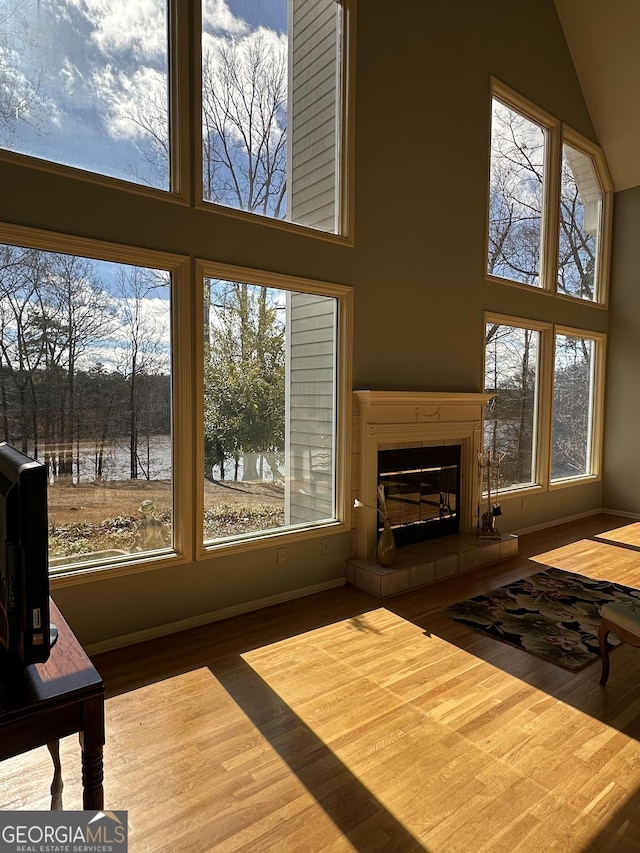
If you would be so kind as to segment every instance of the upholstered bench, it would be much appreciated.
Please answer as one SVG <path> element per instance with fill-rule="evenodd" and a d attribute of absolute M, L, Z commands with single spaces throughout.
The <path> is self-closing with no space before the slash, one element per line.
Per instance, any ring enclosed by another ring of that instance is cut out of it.
<path fill-rule="evenodd" d="M 607 642 L 607 636 L 611 630 L 623 641 L 635 647 L 640 647 L 640 602 L 636 604 L 628 604 L 610 603 L 603 605 L 600 612 L 602 619 L 598 634 L 602 666 L 601 685 L 606 685 L 609 673 L 609 650 Z"/>

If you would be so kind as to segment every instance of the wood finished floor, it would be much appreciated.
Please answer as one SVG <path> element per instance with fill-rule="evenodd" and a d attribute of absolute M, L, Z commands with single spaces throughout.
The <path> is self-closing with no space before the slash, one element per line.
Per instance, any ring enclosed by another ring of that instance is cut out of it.
<path fill-rule="evenodd" d="M 448 620 L 438 612 L 442 606 L 552 565 L 640 587 L 640 524 L 602 515 L 520 538 L 520 557 L 383 602 L 347 586 L 154 642 L 97 656 L 95 662 L 107 685 L 105 769 L 105 808 L 128 810 L 131 852 L 252 851 L 362 851 L 465 853 L 522 851 L 584 853 L 640 851 L 640 650 L 624 646 L 613 652 L 608 687 L 599 687 L 599 662 L 575 675 Z M 0 764 L 0 809 L 47 809 L 51 766 L 44 748 Z M 62 742 L 65 809 L 81 809 L 77 738 Z"/>

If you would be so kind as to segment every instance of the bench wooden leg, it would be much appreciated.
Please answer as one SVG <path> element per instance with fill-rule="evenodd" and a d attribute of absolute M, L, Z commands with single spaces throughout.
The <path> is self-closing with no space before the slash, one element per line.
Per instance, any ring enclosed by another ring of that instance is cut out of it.
<path fill-rule="evenodd" d="M 608 635 L 610 630 L 608 626 L 603 622 L 600 627 L 598 632 L 600 653 L 602 664 L 602 670 L 600 682 L 600 685 L 606 685 L 608 679 L 610 666 L 609 659 L 609 650 L 607 640 Z"/>

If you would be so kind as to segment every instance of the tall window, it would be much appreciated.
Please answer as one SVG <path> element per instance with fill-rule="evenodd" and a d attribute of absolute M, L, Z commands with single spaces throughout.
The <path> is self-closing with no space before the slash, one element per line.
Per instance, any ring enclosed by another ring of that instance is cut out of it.
<path fill-rule="evenodd" d="M 168 1 L 164 0 L 90 2 L 86 0 L 25 0 L 0 3 L 0 146 L 10 151 L 157 188 L 169 190 L 169 62 Z"/>
<path fill-rule="evenodd" d="M 345 356 L 339 349 L 340 321 L 345 322 L 344 292 L 334 286 L 333 293 L 323 293 L 323 286 L 306 283 L 305 290 L 286 287 L 287 281 L 269 283 L 259 275 L 235 277 L 210 275 L 205 264 L 203 279 L 204 346 L 203 351 L 203 545 L 225 540 L 250 537 L 277 529 L 336 521 L 336 492 L 338 387 L 336 379 Z"/>
<path fill-rule="evenodd" d="M 485 390 L 497 396 L 486 406 L 484 426 L 485 447 L 492 450 L 493 459 L 502 457 L 500 468 L 500 489 L 506 491 L 534 487 L 547 488 L 598 476 L 600 472 L 601 428 L 604 379 L 605 335 L 499 315 L 486 314 L 485 319 Z"/>
<path fill-rule="evenodd" d="M 502 323 L 492 318 L 485 324 L 485 392 L 495 392 L 496 396 L 487 406 L 485 415 L 484 436 L 485 448 L 491 449 L 494 460 L 504 455 L 500 470 L 500 488 L 508 489 L 531 485 L 537 482 L 537 450 L 536 441 L 538 429 L 540 330 Z"/>
<path fill-rule="evenodd" d="M 339 235 L 345 231 L 343 157 L 344 145 L 343 100 L 346 57 L 345 0 L 269 0 L 263 3 L 238 0 L 26 0 L 12 3 L 0 0 L 0 153 L 38 158 L 42 168 L 70 167 L 154 190 L 170 191 L 185 202 L 210 203 Z M 191 74 L 193 57 L 201 57 L 200 75 Z M 191 175 L 201 171 L 202 187 L 192 188 Z M 194 6 L 197 23 L 195 36 L 191 19 Z"/>
<path fill-rule="evenodd" d="M 342 91 L 342 3 L 337 0 L 271 0 L 267 3 L 241 4 L 204 0 L 202 10 L 202 143 L 203 200 L 336 233 L 340 230 L 339 216 Z"/>
<path fill-rule="evenodd" d="M 600 149 L 495 80 L 492 100 L 487 265 L 488 276 L 591 302 L 606 302 L 612 188 Z"/>
<path fill-rule="evenodd" d="M 601 376 L 602 347 L 603 343 L 600 337 L 558 331 L 555 336 L 551 470 L 551 481 L 587 476 L 595 471 L 595 439 L 598 427 L 601 403 L 598 399 L 601 383 L 597 381 Z"/>
<path fill-rule="evenodd" d="M 0 418 L 2 439 L 40 460 L 47 466 L 50 564 L 53 568 L 119 560 L 175 549 L 173 419 L 172 270 L 135 263 L 120 263 L 3 242 L 0 246 Z"/>
<path fill-rule="evenodd" d="M 565 142 L 563 146 L 561 181 L 558 267 L 558 292 L 588 301 L 597 301 L 598 267 L 598 250 L 600 239 L 602 216 L 603 194 L 593 159 L 575 147 Z"/>
<path fill-rule="evenodd" d="M 488 274 L 541 288 L 542 233 L 545 179 L 545 157 L 546 129 L 494 97 L 492 104 L 491 157 L 489 209 L 489 242 L 487 268 Z"/>

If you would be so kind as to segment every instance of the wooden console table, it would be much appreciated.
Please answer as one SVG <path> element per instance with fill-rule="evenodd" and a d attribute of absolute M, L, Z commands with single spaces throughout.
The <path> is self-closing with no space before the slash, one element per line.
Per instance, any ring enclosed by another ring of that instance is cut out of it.
<path fill-rule="evenodd" d="M 57 759 L 57 740 L 79 732 L 82 755 L 83 809 L 100 811 L 103 807 L 103 747 L 105 740 L 104 717 L 104 683 L 53 601 L 51 601 L 51 621 L 58 627 L 58 638 L 46 663 L 30 665 L 8 679 L 0 679 L 0 760 L 4 760 L 40 746 L 48 745 L 53 757 L 59 794 L 62 785 Z"/>

